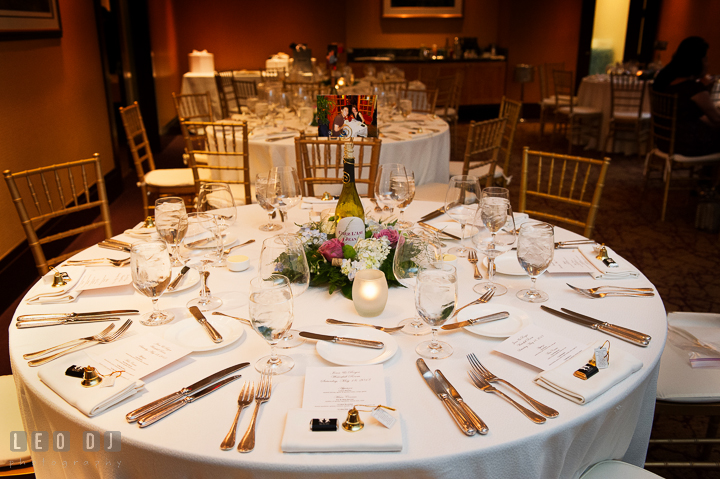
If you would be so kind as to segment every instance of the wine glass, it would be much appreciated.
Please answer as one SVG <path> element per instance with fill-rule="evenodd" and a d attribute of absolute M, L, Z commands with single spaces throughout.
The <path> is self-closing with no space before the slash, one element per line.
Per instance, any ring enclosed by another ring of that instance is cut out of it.
<path fill-rule="evenodd" d="M 416 347 L 416 351 L 420 356 L 430 359 L 443 359 L 452 355 L 453 349 L 449 344 L 437 340 L 437 328 L 453 315 L 456 307 L 458 291 L 457 274 L 455 267 L 446 263 L 439 262 L 420 270 L 417 277 L 417 283 L 415 287 L 415 306 L 420 317 L 432 327 L 432 340 L 422 342 Z"/>
<path fill-rule="evenodd" d="M 187 214 L 183 198 L 178 197 L 163 197 L 155 201 L 155 223 L 157 231 L 160 236 L 172 250 L 171 254 L 172 266 L 180 265 L 181 263 L 177 257 L 177 249 L 180 242 L 185 236 L 187 229 Z"/>
<path fill-rule="evenodd" d="M 390 208 L 394 208 L 407 199 L 409 193 L 407 177 L 405 168 L 402 164 L 392 163 L 381 165 L 378 171 L 375 184 L 375 198 L 384 205 Z"/>
<path fill-rule="evenodd" d="M 416 285 L 418 272 L 423 268 L 440 261 L 442 257 L 442 252 L 436 240 L 423 228 L 415 228 L 401 233 L 399 237 L 393 261 L 393 272 L 397 280 L 405 287 L 413 289 Z M 422 335 L 430 333 L 430 327 L 417 316 L 400 321 L 399 325 L 404 326 L 402 332 L 413 335 Z"/>
<path fill-rule="evenodd" d="M 312 106 L 303 106 L 298 109 L 298 115 L 301 126 L 304 130 L 308 126 L 309 126 L 313 119 L 314 113 Z"/>
<path fill-rule="evenodd" d="M 399 105 L 401 113 L 404 118 L 407 118 L 408 116 L 412 111 L 412 101 L 409 99 L 402 99 L 399 101 Z"/>
<path fill-rule="evenodd" d="M 130 265 L 133 284 L 140 293 L 152 299 L 153 311 L 149 313 L 144 314 L 140 320 L 141 324 L 151 326 L 166 324 L 174 319 L 174 313 L 159 310 L 157 302 L 171 281 L 172 271 L 170 258 L 167 244 L 163 241 L 152 241 L 134 244 L 131 249 L 130 256 Z"/>
<path fill-rule="evenodd" d="M 260 372 L 268 370 L 273 374 L 282 374 L 291 370 L 294 366 L 294 362 L 290 357 L 276 355 L 276 345 L 290 328 L 293 320 L 293 298 L 290 283 L 287 277 L 280 275 L 272 275 L 267 278 L 255 277 L 250 282 L 249 313 L 253 329 L 271 345 L 271 355 L 260 358 L 255 364 L 255 368 Z"/>
<path fill-rule="evenodd" d="M 449 183 L 445 201 L 445 213 L 461 225 L 461 242 L 459 247 L 451 248 L 448 252 L 458 257 L 466 257 L 468 254 L 468 249 L 464 246 L 465 238 L 465 227 L 468 221 L 472 221 L 479 206 L 481 189 L 477 176 L 460 175 L 452 177 Z"/>
<path fill-rule="evenodd" d="M 268 102 L 264 101 L 259 101 L 255 103 L 255 113 L 257 117 L 261 120 L 261 126 L 265 126 L 267 122 L 267 116 L 269 111 L 269 107 Z"/>
<path fill-rule="evenodd" d="M 516 239 L 515 230 L 515 225 L 509 200 L 507 188 L 488 187 L 482 191 L 482 202 L 473 222 L 478 229 L 478 233 L 473 238 L 473 242 L 479 252 L 488 258 L 488 281 L 477 283 L 472 290 L 481 295 L 492 289 L 497 296 L 507 293 L 507 287 L 494 282 L 494 262 L 495 258 L 510 250 Z"/>
<path fill-rule="evenodd" d="M 282 229 L 282 225 L 271 222 L 276 209 L 273 205 L 268 202 L 267 197 L 268 186 L 269 186 L 267 175 L 257 174 L 255 184 L 255 193 L 257 202 L 262 208 L 268 212 L 269 222 L 259 227 L 260 231 L 276 231 Z M 271 189 L 275 189 L 276 183 L 269 184 Z"/>
<path fill-rule="evenodd" d="M 536 279 L 546 270 L 553 260 L 554 252 L 554 233 L 553 226 L 547 223 L 537 222 L 531 222 L 522 224 L 519 231 L 517 255 L 520 265 L 530 276 L 532 280 L 532 287 L 518 292 L 517 297 L 524 301 L 531 302 L 543 302 L 549 299 L 548 294 L 535 288 Z"/>
<path fill-rule="evenodd" d="M 291 208 L 299 204 L 302 199 L 302 192 L 297 172 L 294 167 L 284 166 L 272 167 L 268 175 L 268 185 L 275 185 L 276 187 L 267 189 L 265 198 L 273 207 L 280 210 L 281 216 L 287 216 L 287 209 Z"/>
<path fill-rule="evenodd" d="M 197 211 L 209 213 L 215 215 L 219 234 L 219 244 L 217 260 L 213 265 L 217 267 L 226 266 L 226 262 L 224 256 L 224 232 L 236 221 L 237 211 L 232 193 L 228 184 L 222 183 L 205 183 L 201 185 L 197 200 Z"/>
<path fill-rule="evenodd" d="M 180 259 L 187 266 L 197 270 L 200 274 L 201 283 L 200 296 L 187 302 L 186 307 L 196 306 L 202 311 L 214 310 L 223 304 L 221 299 L 212 296 L 206 287 L 206 277 L 205 272 L 208 264 L 214 262 L 217 253 L 213 253 L 213 249 L 217 250 L 217 246 L 212 246 L 219 244 L 217 236 L 218 230 L 216 216 L 206 213 L 188 213 L 188 227 L 186 235 L 181 242 L 177 251 Z"/>
<path fill-rule="evenodd" d="M 404 220 L 404 214 L 405 210 L 413 200 L 415 195 L 415 181 L 414 172 L 410 170 L 406 169 L 407 183 L 407 188 L 408 194 L 405 200 L 401 202 L 398 206 L 400 213 L 399 219 L 396 225 L 399 228 L 409 228 L 413 226 L 413 222 Z"/>

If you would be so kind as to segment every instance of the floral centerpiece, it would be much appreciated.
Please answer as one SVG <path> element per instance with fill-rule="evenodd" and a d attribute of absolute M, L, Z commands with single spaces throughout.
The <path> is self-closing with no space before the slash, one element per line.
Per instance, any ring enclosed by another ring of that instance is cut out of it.
<path fill-rule="evenodd" d="M 310 285 L 315 286 L 329 285 L 329 294 L 339 289 L 345 297 L 352 300 L 352 283 L 357 272 L 366 269 L 374 269 L 382 271 L 386 277 L 388 285 L 400 285 L 393 274 L 393 260 L 400 232 L 395 228 L 396 221 L 389 223 L 367 219 L 365 238 L 358 240 L 354 246 L 348 245 L 335 236 L 335 218 L 330 216 L 317 222 L 312 222 L 301 225 L 298 234 L 304 247 L 311 276 Z"/>

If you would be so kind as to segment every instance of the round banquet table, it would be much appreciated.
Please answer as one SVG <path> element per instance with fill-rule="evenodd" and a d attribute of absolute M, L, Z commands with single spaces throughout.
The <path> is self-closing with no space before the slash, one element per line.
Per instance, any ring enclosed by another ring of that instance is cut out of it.
<path fill-rule="evenodd" d="M 26 431 L 69 431 L 71 448 L 66 452 L 32 452 L 37 477 L 262 477 L 278 475 L 302 478 L 335 477 L 367 477 L 370 473 L 393 477 L 577 478 L 589 466 L 603 459 L 621 459 L 642 467 L 652 424 L 658 367 L 666 336 L 666 315 L 660 297 L 588 299 L 564 286 L 569 277 L 544 275 L 539 278 L 538 287 L 550 294 L 549 307 L 567 308 L 651 334 L 652 342 L 646 349 L 612 338 L 612 349 L 630 353 L 642 361 L 644 367 L 585 406 L 571 402 L 531 382 L 539 370 L 491 351 L 503 340 L 476 336 L 464 330 L 440 333 L 454 348 L 454 354 L 446 360 L 426 360 L 431 369 L 440 368 L 466 401 L 489 426 L 489 434 L 467 437 L 460 431 L 416 369 L 415 345 L 426 338 L 394 333 L 399 349 L 384 365 L 387 403 L 400 411 L 403 442 L 402 452 L 366 453 L 283 453 L 280 447 L 288 409 L 301 407 L 306 367 L 333 365 L 316 354 L 314 340 L 285 351 L 297 364 L 289 373 L 274 378 L 272 398 L 260 408 L 255 451 L 247 454 L 219 450 L 237 409 L 237 398 L 244 381 L 259 381 L 259 374 L 251 367 L 241 370 L 242 378 L 144 429 L 125 421 L 125 413 L 233 364 L 255 360 L 269 352 L 269 345 L 247 326 L 244 339 L 212 352 L 194 353 L 145 378 L 145 391 L 90 419 L 63 400 L 38 379 L 38 368 L 29 368 L 22 354 L 100 331 L 96 323 L 19 330 L 11 323 L 9 334 L 10 354 Z M 349 300 L 322 287 L 310 288 L 295 300 L 295 329 L 324 324 L 326 317 L 391 326 L 414 313 L 413 290 L 392 287 L 386 309 L 378 318 L 359 318 Z M 472 352 L 495 374 L 508 380 L 538 400 L 558 410 L 560 416 L 541 425 L 534 424 L 500 398 L 477 389 L 468 381 L 466 355 Z M 237 298 L 247 293 L 248 283 L 255 273 L 262 240 L 269 235 L 257 229 L 268 217 L 258 205 L 248 205 L 239 209 L 239 220 L 231 229 L 242 241 L 250 237 L 258 240 L 241 251 L 251 258 L 251 269 L 237 274 L 221 268 L 213 268 L 208 282 L 215 296 Z M 514 294 L 531 283 L 528 277 L 498 275 L 498 280 L 509 287 L 509 293 L 491 300 L 500 311 L 505 304 L 526 310 L 534 324 L 585 343 L 608 338 L 604 334 L 544 313 L 537 304 L 523 303 Z M 83 292 L 75 303 L 50 306 L 21 304 L 15 314 L 136 308 L 144 312 L 150 310 L 150 300 L 128 287 Z M 121 431 L 121 452 L 84 452 L 81 443 L 82 431 Z M 198 286 L 160 298 L 160 307 L 176 312 L 175 322 L 191 317 L 183 305 L 198 294 Z M 459 306 L 475 300 L 471 266 L 466 260 L 458 259 Z M 440 206 L 436 203 L 417 201 L 408 207 L 408 218 L 417 218 Z M 128 254 L 93 247 L 78 255 L 85 258 L 104 256 L 122 258 Z M 576 275 L 571 282 L 583 288 L 612 282 Z M 170 325 L 148 328 L 135 321 L 130 330 L 161 335 Z M 291 209 L 289 225 L 307 221 L 307 210 Z M 643 275 L 616 283 L 628 286 L 651 286 Z M 244 411 L 237 430 L 239 439 L 247 428 L 251 414 Z M 234 309 L 222 307 L 218 310 L 247 318 L 247 305 Z M 556 240 L 577 238 L 576 234 L 557 228 Z M 75 353 L 78 365 L 87 359 L 83 351 Z M 134 240 L 122 234 L 118 239 Z"/>

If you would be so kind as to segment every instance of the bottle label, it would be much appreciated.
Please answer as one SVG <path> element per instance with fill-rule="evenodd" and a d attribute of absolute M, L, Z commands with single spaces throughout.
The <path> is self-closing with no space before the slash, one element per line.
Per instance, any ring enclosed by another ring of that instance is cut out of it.
<path fill-rule="evenodd" d="M 354 247 L 358 240 L 365 238 L 365 225 L 363 219 L 356 217 L 346 217 L 339 220 L 336 229 L 336 238 L 343 240 L 344 244 L 349 245 Z"/>

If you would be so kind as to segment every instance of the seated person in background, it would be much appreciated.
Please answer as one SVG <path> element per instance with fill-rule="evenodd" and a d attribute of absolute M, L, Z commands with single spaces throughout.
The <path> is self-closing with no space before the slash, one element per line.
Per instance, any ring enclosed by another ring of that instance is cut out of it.
<path fill-rule="evenodd" d="M 331 133 L 331 137 L 340 137 L 342 129 L 344 125 L 345 119 L 348 115 L 348 106 L 343 106 L 333 120 L 332 128 Z"/>
<path fill-rule="evenodd" d="M 365 123 L 364 117 L 363 116 L 359 111 L 357 107 L 358 106 L 354 104 L 352 105 L 351 106 L 351 111 L 350 116 L 351 114 L 352 118 L 357 120 L 363 123 Z"/>
<path fill-rule="evenodd" d="M 652 86 L 654 91 L 669 94 L 677 94 L 677 122 L 674 152 L 688 156 L 701 156 L 720 153 L 720 111 L 712 102 L 709 91 L 712 84 L 706 76 L 707 53 L 709 46 L 701 37 L 689 37 L 683 40 L 674 54 L 670 63 L 658 73 Z M 667 151 L 668 145 L 657 145 L 662 151 Z"/>

